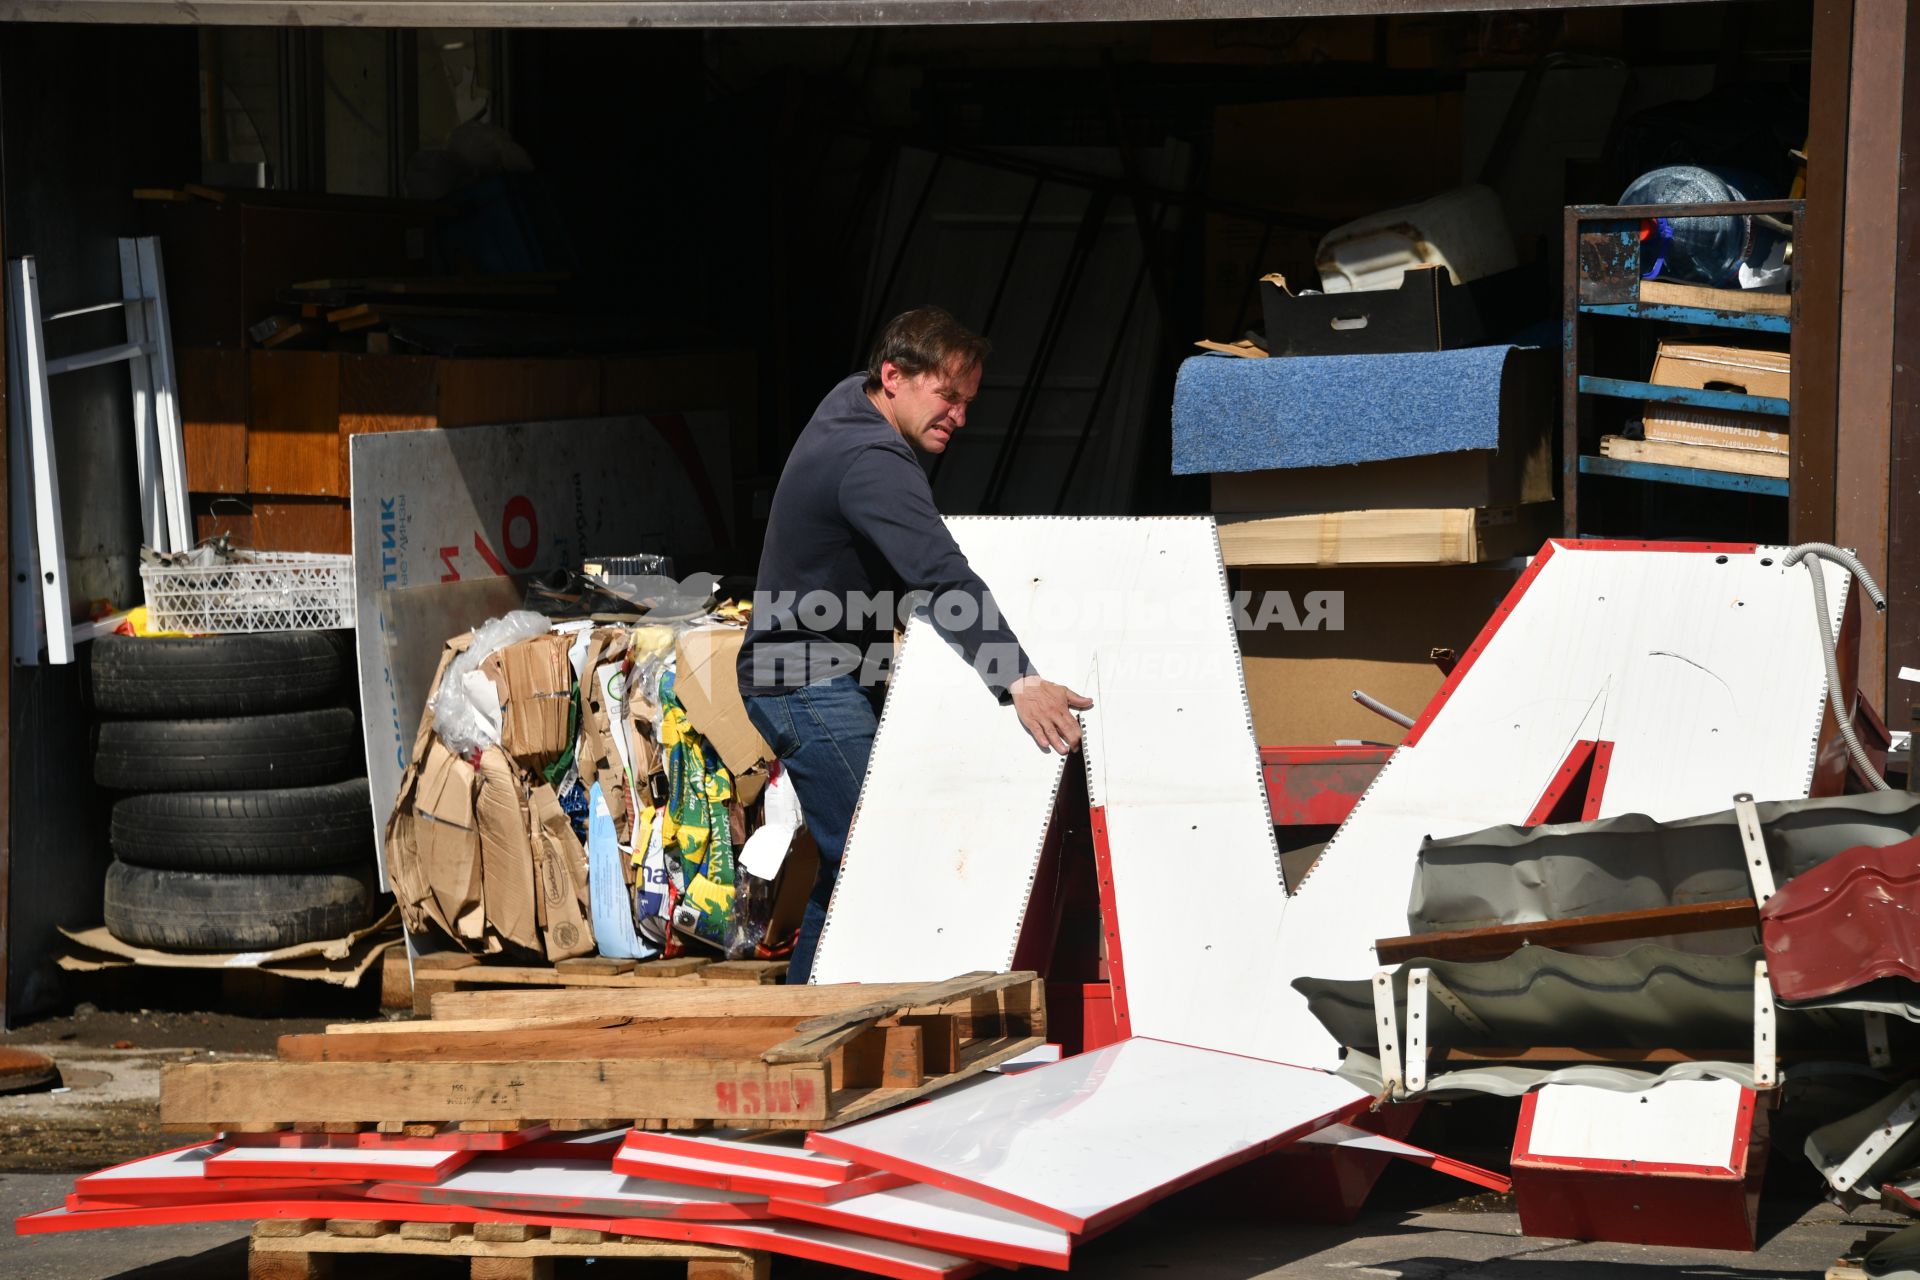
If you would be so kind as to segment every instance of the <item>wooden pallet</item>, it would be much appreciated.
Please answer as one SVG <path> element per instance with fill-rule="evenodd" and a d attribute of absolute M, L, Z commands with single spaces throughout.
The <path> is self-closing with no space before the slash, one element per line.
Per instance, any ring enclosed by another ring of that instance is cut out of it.
<path fill-rule="evenodd" d="M 769 1280 L 771 1255 L 759 1252 L 616 1235 L 590 1229 L 537 1227 L 516 1223 L 483 1223 L 470 1226 L 444 1223 L 297 1219 L 258 1221 L 249 1243 L 248 1280 L 324 1280 L 332 1275 L 335 1255 L 346 1255 L 359 1264 L 372 1255 L 407 1255 L 468 1260 L 471 1280 L 552 1280 L 555 1259 L 562 1257 L 686 1262 L 688 1280 Z"/>
<path fill-rule="evenodd" d="M 412 973 L 412 1003 L 416 1013 L 427 1014 L 433 996 L 455 991 L 495 988 L 599 988 L 640 989 L 686 982 L 751 985 L 774 985 L 785 981 L 788 961 L 717 961 L 702 956 L 642 961 L 624 960 L 593 956 L 560 961 L 552 965 L 508 965 L 488 963 L 468 954 L 455 952 L 416 956 Z"/>
<path fill-rule="evenodd" d="M 460 993 L 462 1019 L 364 1023 L 281 1040 L 279 1062 L 170 1063 L 162 1073 L 161 1119 L 170 1132 L 241 1131 L 288 1126 L 550 1123 L 557 1131 L 617 1127 L 639 1117 L 643 1127 L 713 1123 L 762 1128 L 823 1128 L 848 1123 L 936 1090 L 1045 1043 L 1044 986 L 1034 974 L 968 976 L 928 985 L 764 986 L 679 982 L 666 989 Z M 564 1011 L 558 1015 L 471 1017 L 493 1004 L 512 1009 L 533 995 Z"/>

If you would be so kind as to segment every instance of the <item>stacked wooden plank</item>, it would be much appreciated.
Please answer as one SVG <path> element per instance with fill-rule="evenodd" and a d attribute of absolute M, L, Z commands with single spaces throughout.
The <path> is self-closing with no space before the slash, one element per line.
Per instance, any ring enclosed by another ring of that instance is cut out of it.
<path fill-rule="evenodd" d="M 786 961 L 739 960 L 729 961 L 693 956 L 638 961 L 591 956 L 563 960 L 549 965 L 492 965 L 464 952 L 447 952 L 415 957 L 404 1004 L 411 1004 L 416 1014 L 428 1015 L 433 996 L 454 991 L 494 988 L 525 989 L 603 988 L 641 989 L 666 985 L 715 984 L 762 986 L 783 983 L 788 966 Z"/>
<path fill-rule="evenodd" d="M 253 1248 L 253 1276 L 312 1275 L 334 1251 L 405 1252 L 473 1257 L 477 1274 L 540 1276 L 567 1254 L 685 1259 L 692 1277 L 763 1277 L 773 1251 L 899 1276 L 948 1276 L 977 1270 L 975 1261 L 794 1220 L 776 1220 L 768 1206 L 774 1192 L 812 1203 L 898 1185 L 904 1179 L 801 1149 L 807 1131 L 836 1127 L 940 1090 L 1046 1046 L 1043 986 L 1032 973 L 964 976 L 944 983 L 794 987 L 735 981 L 664 980 L 647 986 L 449 991 L 431 997 L 432 1020 L 336 1025 L 322 1034 L 283 1037 L 276 1061 L 174 1065 L 162 1079 L 163 1127 L 220 1136 L 81 1178 L 64 1207 L 20 1220 L 25 1233 L 193 1221 L 262 1219 Z M 633 1171 L 615 1163 L 630 1130 L 655 1133 L 733 1124 L 753 1145 L 735 1176 L 713 1176 L 739 1145 L 723 1141 L 682 1170 L 685 1152 L 639 1150 Z M 673 1166 L 675 1181 L 645 1175 L 648 1160 Z"/>
<path fill-rule="evenodd" d="M 454 992 L 433 997 L 434 1021 L 348 1024 L 322 1034 L 283 1037 L 278 1061 L 175 1064 L 162 1079 L 162 1121 L 167 1130 L 196 1132 L 339 1126 L 405 1131 L 408 1126 L 517 1127 L 544 1121 L 566 1131 L 638 1124 L 752 1123 L 767 1128 L 820 1128 L 869 1115 L 972 1075 L 1045 1043 L 1045 1018 L 1040 981 L 1026 974 L 962 977 L 945 983 L 796 987 L 717 983 L 579 990 Z"/>

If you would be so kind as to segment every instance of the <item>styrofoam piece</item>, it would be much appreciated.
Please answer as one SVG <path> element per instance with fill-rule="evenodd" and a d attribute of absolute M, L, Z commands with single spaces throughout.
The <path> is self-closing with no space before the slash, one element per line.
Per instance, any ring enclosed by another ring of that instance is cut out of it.
<path fill-rule="evenodd" d="M 1614 743 L 1596 818 L 1639 812 L 1662 820 L 1724 810 L 1739 791 L 1769 800 L 1808 795 L 1826 703 L 1824 669 L 1807 569 L 1782 567 L 1783 548 L 1743 545 L 1549 542 L 1517 584 L 1298 887 L 1280 940 L 1278 969 L 1260 986 L 1261 1016 L 1288 1061 L 1330 1068 L 1340 1050 L 1290 984 L 1295 977 L 1362 978 L 1377 970 L 1373 940 L 1402 934 L 1420 840 L 1525 822 L 1576 740 Z M 1823 564 L 1835 632 L 1848 597 L 1849 574 Z"/>
<path fill-rule="evenodd" d="M 473 1160 L 476 1153 L 469 1150 L 445 1150 L 406 1148 L 394 1150 L 347 1148 L 249 1147 L 221 1151 L 206 1159 L 207 1174 L 218 1177 L 356 1181 L 385 1180 L 432 1182 Z"/>
<path fill-rule="evenodd" d="M 1067 1269 L 1075 1237 L 1067 1230 L 955 1192 L 928 1185 L 911 1185 L 826 1204 L 776 1198 L 771 1207 L 777 1215 L 995 1262 Z"/>
<path fill-rule="evenodd" d="M 1691 1169 L 1732 1170 L 1743 1102 L 1751 1093 L 1736 1082 L 1724 1079 L 1672 1080 L 1635 1093 L 1549 1084 L 1536 1092 L 1531 1127 L 1521 1154 L 1541 1159 L 1632 1162 L 1637 1165 L 1682 1166 Z"/>
<path fill-rule="evenodd" d="M 697 1159 L 683 1155 L 622 1150 L 611 1162 L 615 1171 L 633 1177 L 768 1197 L 783 1196 L 804 1201 L 831 1202 L 899 1186 L 908 1180 L 898 1175 L 874 1171 L 845 1181 L 802 1176 L 751 1167 L 720 1160 Z"/>
<path fill-rule="evenodd" d="M 1106 813 L 1112 889 L 1125 955 L 1116 969 L 1116 1005 L 1126 1010 L 1130 1032 L 1234 1052 L 1282 1057 L 1264 1018 L 1248 1017 L 1244 994 L 1267 986 L 1286 902 L 1215 527 L 1210 517 L 1070 518 L 952 518 L 947 525 L 1041 673 L 1095 700 L 1084 716 L 1090 789 Z M 996 703 L 977 674 L 930 624 L 916 619 L 903 645 L 814 970 L 814 981 L 936 980 L 967 971 L 1010 967 L 1058 780 L 1056 758 L 1037 751 L 1011 710 Z M 1166 928 L 1169 863 L 1202 870 L 1206 938 L 1196 947 L 1188 930 Z M 1168 758 L 1178 743 L 1179 786 L 1167 785 Z"/>
<path fill-rule="evenodd" d="M 370 1198 L 430 1204 L 461 1204 L 494 1210 L 566 1213 L 607 1213 L 625 1216 L 703 1219 L 746 1219 L 767 1216 L 765 1196 L 631 1178 L 596 1160 L 532 1159 L 510 1155 L 480 1160 L 433 1183 L 377 1182 L 366 1192 Z"/>
<path fill-rule="evenodd" d="M 355 1148 L 378 1151 L 417 1150 L 496 1152 L 515 1150 L 550 1137 L 551 1125 L 537 1124 L 508 1132 L 478 1132 L 450 1131 L 420 1137 L 366 1131 L 344 1134 L 311 1134 L 283 1131 L 252 1133 L 222 1133 L 222 1140 L 232 1148 L 281 1147 L 294 1148 Z M 612 1130 L 603 1135 L 588 1135 L 599 1140 L 617 1142 L 625 1130 Z"/>
<path fill-rule="evenodd" d="M 849 1181 L 874 1171 L 854 1162 L 805 1148 L 803 1133 L 773 1134 L 749 1138 L 750 1129 L 716 1129 L 701 1134 L 636 1130 L 626 1132 L 621 1153 L 646 1154 L 722 1162 L 749 1168 L 829 1181 Z"/>
<path fill-rule="evenodd" d="M 134 1196 L 207 1195 L 232 1191 L 283 1190 L 315 1187 L 315 1179 L 289 1175 L 270 1179 L 230 1176 L 218 1177 L 209 1175 L 208 1162 L 225 1148 L 217 1141 L 179 1147 L 80 1176 L 74 1183 L 75 1192 L 83 1196 L 107 1198 Z"/>
<path fill-rule="evenodd" d="M 1358 1086 L 1327 1073 L 1236 1055 L 1137 1038 L 861 1122 L 809 1137 L 808 1145 L 1081 1233 L 1103 1228 L 1204 1177 L 1287 1145 L 1302 1135 L 1357 1113 L 1370 1099 Z"/>

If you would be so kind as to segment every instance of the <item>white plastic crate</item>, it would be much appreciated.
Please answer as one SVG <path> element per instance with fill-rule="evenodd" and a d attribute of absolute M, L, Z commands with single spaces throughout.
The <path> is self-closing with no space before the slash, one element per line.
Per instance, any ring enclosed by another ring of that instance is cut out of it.
<path fill-rule="evenodd" d="M 226 633 L 347 628 L 355 626 L 355 604 L 351 556 L 284 552 L 237 552 L 235 561 L 202 566 L 141 566 L 141 573 L 151 625 L 155 630 L 195 633 Z"/>

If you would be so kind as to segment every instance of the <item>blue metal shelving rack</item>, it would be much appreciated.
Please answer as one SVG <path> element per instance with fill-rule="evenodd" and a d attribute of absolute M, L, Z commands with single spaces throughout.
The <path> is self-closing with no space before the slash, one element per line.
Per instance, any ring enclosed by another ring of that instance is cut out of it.
<path fill-rule="evenodd" d="M 1564 532 L 1571 537 L 1581 536 L 1580 491 L 1585 476 L 1786 497 L 1788 480 L 1599 456 L 1597 435 L 1590 427 L 1592 398 L 1609 397 L 1786 417 L 1792 444 L 1793 399 L 1673 387 L 1582 372 L 1584 318 L 1600 316 L 1789 336 L 1789 346 L 1800 304 L 1796 278 L 1786 315 L 1641 299 L 1639 232 L 1644 219 L 1743 213 L 1789 221 L 1797 241 L 1805 202 L 1778 200 L 1666 206 L 1571 206 L 1565 210 L 1565 277 L 1563 321 L 1563 426 L 1562 481 Z"/>

